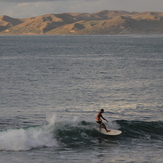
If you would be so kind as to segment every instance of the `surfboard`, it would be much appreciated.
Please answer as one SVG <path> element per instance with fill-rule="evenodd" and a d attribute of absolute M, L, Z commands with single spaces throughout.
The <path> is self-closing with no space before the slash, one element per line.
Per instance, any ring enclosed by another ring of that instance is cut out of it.
<path fill-rule="evenodd" d="M 118 135 L 119 135 L 123 132 L 119 130 L 109 129 L 107 129 L 112 131 L 108 132 L 105 132 L 107 131 L 103 128 L 102 127 L 100 131 L 98 127 L 97 131 L 103 134 L 108 135 L 113 135 L 111 136 Z"/>

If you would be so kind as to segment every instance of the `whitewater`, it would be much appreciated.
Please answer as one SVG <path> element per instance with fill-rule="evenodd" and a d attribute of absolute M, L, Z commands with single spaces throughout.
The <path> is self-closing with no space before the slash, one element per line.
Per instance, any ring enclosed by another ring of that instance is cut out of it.
<path fill-rule="evenodd" d="M 35 162 L 40 163 L 44 162 L 53 163 L 67 162 L 76 163 L 92 162 L 93 163 L 101 162 L 108 163 L 142 163 L 146 162 L 151 163 L 162 163 L 163 159 L 162 153 L 163 151 L 163 105 L 162 101 L 163 93 L 163 49 L 162 47 L 163 35 L 145 35 L 93 36 L 84 35 L 86 36 L 0 36 L 0 125 L 0 157 L 2 163 L 7 163 L 11 162 L 16 163 L 22 162 L 26 163 Z M 95 121 L 95 116 L 102 107 L 106 111 L 102 114 L 109 122 L 104 122 L 108 128 L 117 129 L 121 130 L 123 134 L 116 136 L 107 136 L 100 134 L 97 130 L 98 125 Z"/>

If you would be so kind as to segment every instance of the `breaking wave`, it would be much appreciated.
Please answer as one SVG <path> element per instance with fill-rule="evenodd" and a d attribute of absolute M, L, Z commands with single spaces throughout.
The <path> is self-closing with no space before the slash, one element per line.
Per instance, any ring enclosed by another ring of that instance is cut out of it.
<path fill-rule="evenodd" d="M 148 139 L 163 139 L 163 121 L 146 122 L 142 121 L 137 121 L 117 120 L 109 123 L 110 128 L 118 129 L 122 131 L 122 134 L 114 137 L 110 136 L 106 136 L 101 134 L 96 130 L 97 126 L 95 123 L 91 122 L 82 121 L 76 122 L 65 121 L 57 122 L 55 120 L 55 116 L 47 116 L 47 124 L 42 125 L 38 126 L 25 128 L 15 129 L 11 129 L 4 131 L 0 131 L 0 150 L 8 150 L 17 151 L 35 149 L 33 148 L 59 147 L 60 145 L 71 146 L 71 147 L 84 145 L 89 146 L 97 144 L 98 137 L 105 139 L 112 139 L 120 141 L 128 141 L 128 139 L 140 139 L 144 138 L 145 140 L 148 136 Z"/>

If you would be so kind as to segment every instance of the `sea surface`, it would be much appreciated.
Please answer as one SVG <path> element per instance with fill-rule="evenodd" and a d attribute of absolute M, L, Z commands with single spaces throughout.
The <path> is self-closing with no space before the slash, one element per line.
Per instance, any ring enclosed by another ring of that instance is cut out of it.
<path fill-rule="evenodd" d="M 86 35 L 82 36 L 0 36 L 0 163 L 92 163 L 163 163 L 163 35 L 118 35 L 116 36 L 104 35 L 93 36 Z M 98 125 L 95 121 L 95 116 L 102 108 L 106 111 L 102 114 L 109 122 L 104 122 L 109 129 L 117 129 L 122 131 L 122 134 L 117 136 L 106 136 L 101 134 L 97 131 Z"/>

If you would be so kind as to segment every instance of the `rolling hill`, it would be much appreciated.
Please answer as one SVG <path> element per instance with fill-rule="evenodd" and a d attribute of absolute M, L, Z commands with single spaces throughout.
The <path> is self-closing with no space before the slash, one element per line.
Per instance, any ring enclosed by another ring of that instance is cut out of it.
<path fill-rule="evenodd" d="M 6 15 L 0 16 L 0 35 L 43 35 L 41 34 L 50 35 L 67 35 L 82 34 L 80 35 L 87 34 L 163 34 L 163 12 L 138 12 L 116 11 L 105 10 L 98 12 L 90 14 L 91 13 L 70 13 L 52 14 L 48 14 L 40 16 L 21 19 L 12 18 Z"/>

